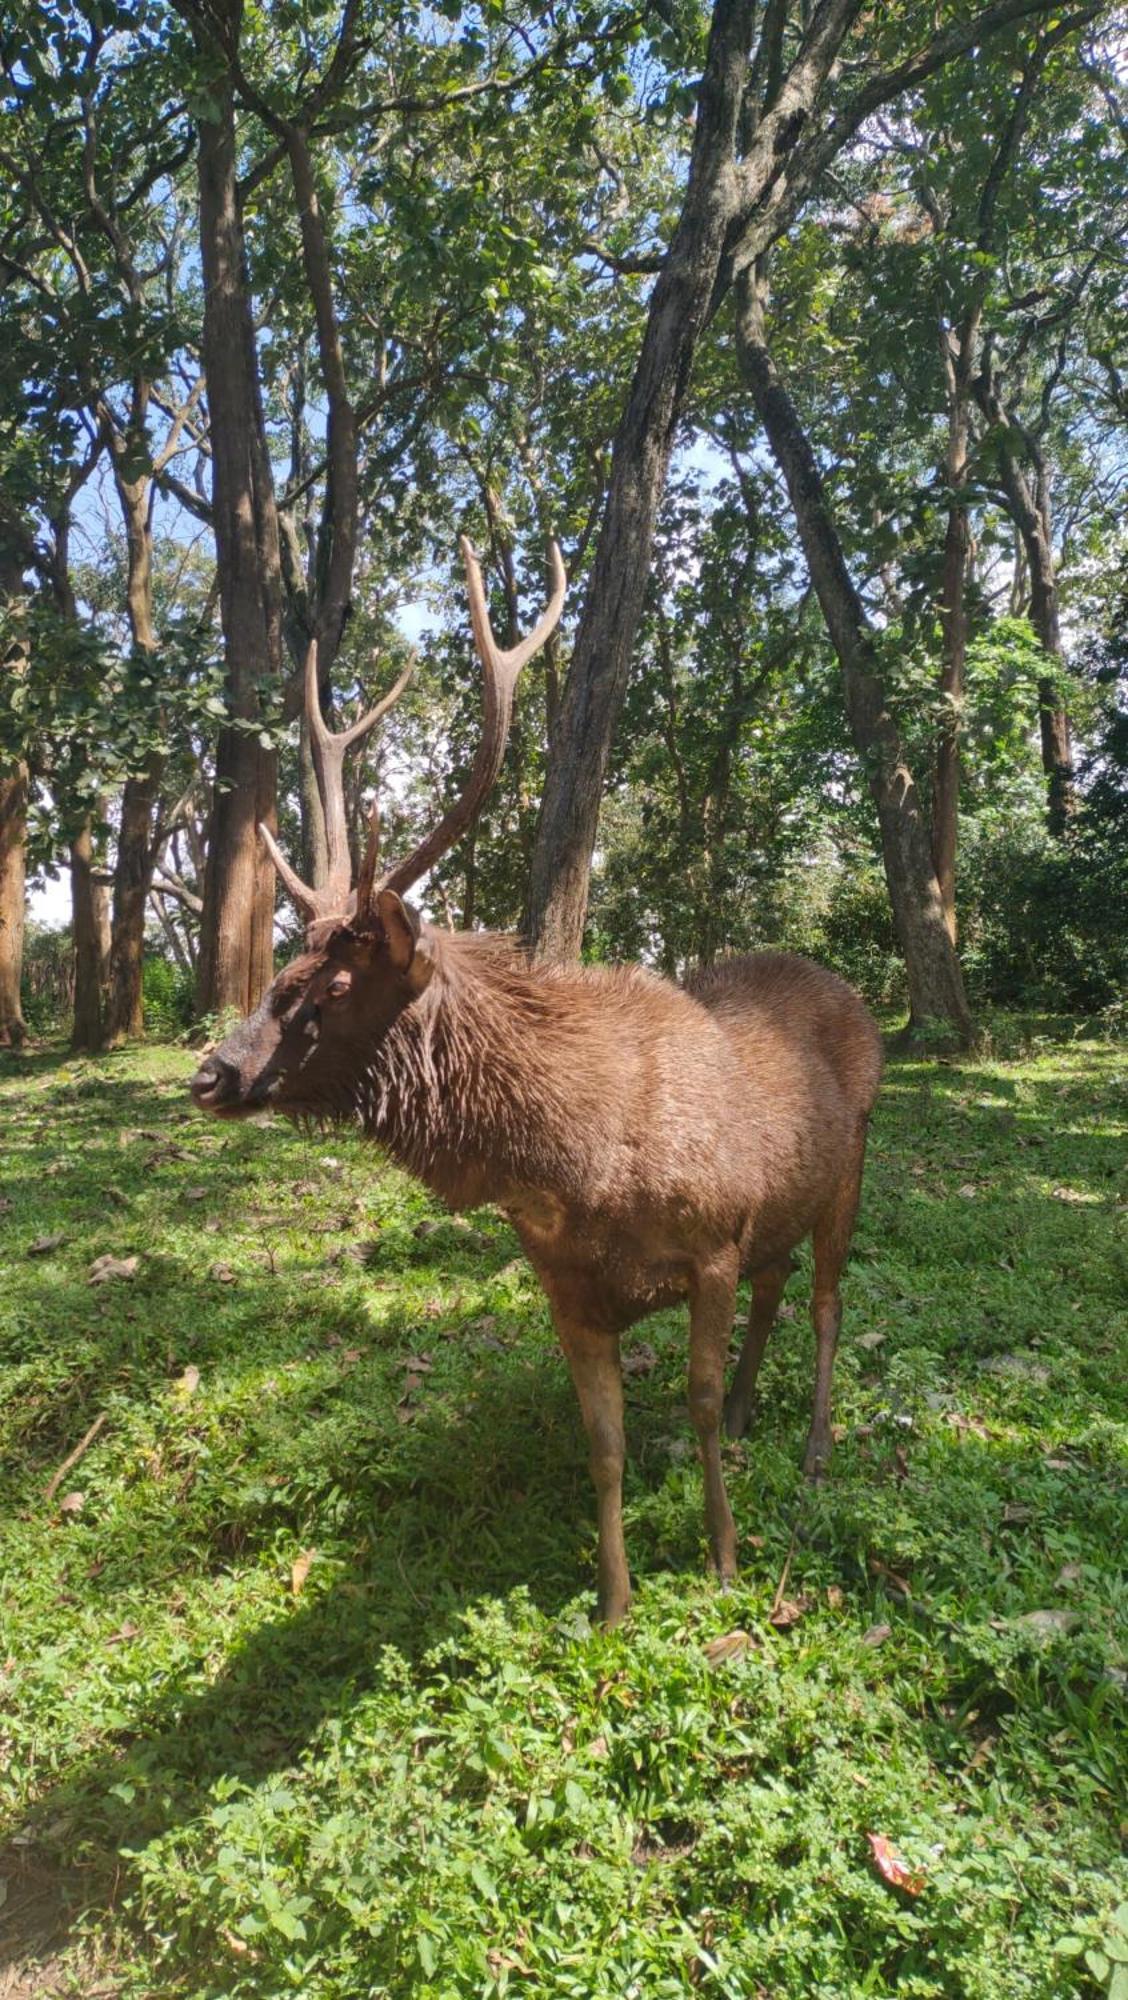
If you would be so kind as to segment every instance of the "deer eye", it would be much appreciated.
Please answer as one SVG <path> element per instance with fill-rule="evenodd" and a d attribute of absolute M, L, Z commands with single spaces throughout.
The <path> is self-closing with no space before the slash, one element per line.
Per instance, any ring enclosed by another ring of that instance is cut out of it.
<path fill-rule="evenodd" d="M 346 971 L 340 971 L 333 976 L 326 989 L 326 996 L 331 999 L 339 999 L 345 997 L 350 990 L 352 982 L 352 975 Z"/>

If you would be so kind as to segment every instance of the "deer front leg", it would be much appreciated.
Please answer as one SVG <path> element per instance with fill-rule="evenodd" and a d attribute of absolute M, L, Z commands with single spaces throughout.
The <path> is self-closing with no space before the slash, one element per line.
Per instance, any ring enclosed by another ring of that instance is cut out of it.
<path fill-rule="evenodd" d="M 622 1523 L 622 1478 L 625 1456 L 619 1335 L 597 1331 L 557 1319 L 557 1331 L 573 1377 L 590 1446 L 590 1467 L 598 1501 L 598 1609 L 600 1619 L 610 1627 L 620 1623 L 629 1609 L 630 1585 Z"/>
<path fill-rule="evenodd" d="M 690 1291 L 689 1413 L 698 1441 L 704 1477 L 706 1526 L 713 1563 L 722 1581 L 732 1579 L 737 1572 L 735 1527 L 725 1488 L 720 1455 L 720 1426 L 724 1397 L 724 1380 L 739 1268 L 738 1251 L 734 1248 L 694 1274 Z"/>

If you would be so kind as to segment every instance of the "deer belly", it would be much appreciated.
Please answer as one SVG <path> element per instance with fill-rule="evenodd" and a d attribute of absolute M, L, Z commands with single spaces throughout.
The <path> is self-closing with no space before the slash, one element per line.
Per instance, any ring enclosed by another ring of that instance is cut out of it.
<path fill-rule="evenodd" d="M 688 1257 L 672 1258 L 655 1253 L 651 1246 L 624 1238 L 621 1228 L 602 1228 L 597 1216 L 577 1216 L 564 1201 L 548 1193 L 521 1189 L 502 1203 L 557 1315 L 612 1331 L 621 1330 L 652 1312 L 678 1303 L 688 1296 L 691 1267 Z"/>

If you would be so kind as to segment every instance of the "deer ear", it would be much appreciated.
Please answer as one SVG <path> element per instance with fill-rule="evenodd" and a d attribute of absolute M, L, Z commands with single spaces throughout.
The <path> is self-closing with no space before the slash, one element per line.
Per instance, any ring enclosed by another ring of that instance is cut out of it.
<path fill-rule="evenodd" d="M 378 891 L 375 901 L 393 968 L 401 974 L 426 972 L 424 978 L 417 980 L 420 987 L 426 983 L 432 969 L 429 956 L 420 946 L 420 922 L 418 916 L 393 890 Z"/>

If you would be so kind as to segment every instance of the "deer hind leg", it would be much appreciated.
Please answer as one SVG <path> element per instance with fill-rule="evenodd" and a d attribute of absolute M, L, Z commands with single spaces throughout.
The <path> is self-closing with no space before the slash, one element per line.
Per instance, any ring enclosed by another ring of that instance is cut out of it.
<path fill-rule="evenodd" d="M 835 1195 L 813 1230 L 814 1276 L 811 1312 L 816 1342 L 816 1363 L 813 1411 L 804 1460 L 804 1473 L 816 1483 L 823 1475 L 831 1455 L 831 1385 L 842 1314 L 840 1283 L 858 1210 L 865 1145 L 864 1124 L 851 1151 Z"/>
<path fill-rule="evenodd" d="M 776 1316 L 781 1297 L 792 1268 L 791 1258 L 787 1257 L 781 1262 L 766 1266 L 752 1275 L 752 1299 L 747 1330 L 730 1390 L 724 1404 L 724 1427 L 728 1438 L 738 1438 L 744 1435 L 748 1427 L 755 1399 L 755 1388 L 761 1363 Z"/>
<path fill-rule="evenodd" d="M 724 1379 L 732 1321 L 739 1261 L 735 1246 L 731 1254 L 694 1274 L 690 1294 L 689 1410 L 699 1447 L 704 1477 L 706 1525 L 713 1564 L 723 1581 L 735 1576 L 737 1567 L 735 1527 L 724 1484 L 720 1453 L 720 1426 L 724 1396 Z"/>
<path fill-rule="evenodd" d="M 598 1609 L 600 1619 L 609 1626 L 617 1625 L 627 1613 L 630 1599 L 630 1584 L 622 1522 L 622 1479 L 625 1457 L 622 1384 L 618 1336 L 557 1320 L 557 1329 L 574 1381 L 589 1442 L 591 1473 L 597 1496 L 598 1532 Z"/>

